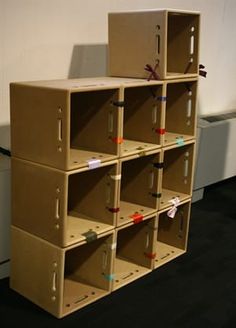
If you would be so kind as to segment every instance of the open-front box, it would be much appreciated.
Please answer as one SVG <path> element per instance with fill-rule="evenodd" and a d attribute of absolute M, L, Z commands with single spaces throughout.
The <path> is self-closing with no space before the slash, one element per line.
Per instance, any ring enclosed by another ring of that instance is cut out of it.
<path fill-rule="evenodd" d="M 147 152 L 140 157 L 140 155 L 135 155 L 128 158 L 124 158 L 120 160 L 121 170 L 120 206 L 119 204 L 120 211 L 118 212 L 117 223 L 117 227 L 140 219 L 157 211 L 159 205 L 161 180 L 160 151 L 155 151 L 153 152 Z"/>
<path fill-rule="evenodd" d="M 187 79 L 183 80 L 175 80 L 167 82 L 166 92 L 167 98 L 166 102 L 165 121 L 165 128 L 164 141 L 163 145 L 165 146 L 184 143 L 182 142 L 195 138 L 196 130 L 196 103 L 197 83 L 197 79 Z"/>
<path fill-rule="evenodd" d="M 168 79 L 198 76 L 199 48 L 200 12 L 183 11 L 172 9 L 163 9 L 155 10 L 142 10 L 110 13 L 108 17 L 109 27 L 109 64 L 111 76 L 120 76 L 155 79 Z M 146 65 L 150 68 L 146 71 Z"/>
<path fill-rule="evenodd" d="M 177 211 L 174 218 L 169 217 L 168 214 L 169 209 L 159 213 L 157 234 L 157 238 L 155 242 L 155 250 L 156 256 L 154 262 L 154 269 L 170 261 L 186 252 L 188 235 L 189 220 L 190 214 L 190 209 L 191 201 L 189 200 L 184 202 L 183 202 L 177 207 Z"/>
<path fill-rule="evenodd" d="M 110 233 L 103 237 L 86 244 L 77 244 L 67 248 L 62 249 L 39 238 L 27 233 L 20 229 L 12 226 L 12 241 L 11 274 L 11 279 L 10 283 L 12 288 L 44 309 L 59 318 L 64 316 L 106 295 L 111 292 L 111 283 L 113 275 L 114 249 L 114 233 Z"/>
<path fill-rule="evenodd" d="M 164 148 L 163 153 L 163 165 L 162 188 L 160 202 L 160 209 L 168 207 L 171 203 L 174 198 L 177 197 L 179 201 L 182 201 L 190 197 L 191 197 L 192 193 L 194 157 L 195 144 L 192 140 L 188 142 L 182 144 L 184 145 L 175 146 Z"/>
<path fill-rule="evenodd" d="M 64 247 L 81 241 L 93 239 L 114 228 L 117 218 L 118 185 L 120 181 L 115 177 L 119 176 L 119 168 L 116 160 L 108 163 L 102 163 L 100 167 L 88 169 L 79 169 L 67 172 L 57 170 L 44 166 L 16 159 L 12 159 L 12 192 L 14 201 L 12 204 L 12 223 L 16 226 L 47 240 L 59 246 Z M 18 191 L 20 187 L 21 192 Z"/>
<path fill-rule="evenodd" d="M 146 151 L 155 149 L 161 146 L 162 142 L 162 136 L 160 132 L 163 127 L 163 117 L 165 98 L 163 95 L 163 82 L 143 82 L 141 83 L 132 83 L 133 85 L 127 83 L 123 85 L 124 99 L 123 130 L 123 142 L 121 145 L 121 149 L 120 156 L 127 156 Z"/>
<path fill-rule="evenodd" d="M 39 163 L 64 170 L 71 170 L 77 168 L 89 166 L 89 161 L 96 160 L 103 162 L 111 160 L 117 157 L 119 152 L 119 138 L 121 111 L 119 110 L 120 98 L 120 84 L 103 79 L 92 79 L 48 81 L 13 83 L 11 85 L 11 99 L 12 151 L 13 156 Z"/>
<path fill-rule="evenodd" d="M 150 216 L 144 221 L 133 224 L 123 227 L 117 229 L 117 233 L 116 240 L 117 244 L 116 253 L 114 264 L 114 271 L 113 290 L 117 289 L 125 285 L 150 272 L 153 266 L 155 256 L 154 249 L 155 242 L 156 238 L 156 231 L 157 219 L 155 214 L 154 216 Z"/>

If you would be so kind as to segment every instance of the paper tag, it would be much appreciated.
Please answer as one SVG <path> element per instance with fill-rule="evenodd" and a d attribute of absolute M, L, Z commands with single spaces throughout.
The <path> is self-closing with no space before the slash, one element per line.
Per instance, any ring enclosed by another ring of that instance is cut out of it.
<path fill-rule="evenodd" d="M 121 180 L 121 174 L 117 175 L 110 175 L 110 178 L 114 180 Z"/>
<path fill-rule="evenodd" d="M 167 213 L 168 217 L 172 218 L 173 219 L 174 218 L 177 211 L 177 207 L 175 206 L 173 206 Z"/>
<path fill-rule="evenodd" d="M 94 169 L 100 167 L 101 163 L 101 160 L 99 159 L 90 159 L 92 160 L 87 160 L 88 165 L 89 169 Z"/>

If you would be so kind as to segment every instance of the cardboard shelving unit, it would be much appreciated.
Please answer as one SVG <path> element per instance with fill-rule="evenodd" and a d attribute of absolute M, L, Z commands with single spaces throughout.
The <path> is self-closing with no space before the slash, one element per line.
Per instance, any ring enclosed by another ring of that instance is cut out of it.
<path fill-rule="evenodd" d="M 196 138 L 196 104 L 197 82 L 197 78 L 194 79 L 187 79 L 171 80 L 167 82 L 166 89 L 166 99 L 165 122 L 165 128 L 164 141 L 163 146 L 167 146 L 176 144 L 180 144 L 184 142 Z"/>
<path fill-rule="evenodd" d="M 154 248 L 156 237 L 156 230 L 157 220 L 156 215 L 146 217 L 145 221 L 142 221 L 135 224 L 131 223 L 125 226 L 126 227 L 121 227 L 116 230 L 117 235 L 116 236 L 117 243 L 116 254 L 114 262 L 114 270 L 113 291 L 125 285 L 150 272 L 153 267 L 155 255 L 154 252 Z"/>
<path fill-rule="evenodd" d="M 162 156 L 163 154 L 163 165 L 162 188 L 162 194 L 160 200 L 160 210 L 165 208 L 169 206 L 170 202 L 173 198 L 178 197 L 180 201 L 190 198 L 192 194 L 194 165 L 195 147 L 195 141 L 190 141 L 178 146 L 171 146 L 163 149 Z"/>
<path fill-rule="evenodd" d="M 193 77 L 198 75 L 199 37 L 200 13 L 196 12 L 167 9 L 159 10 L 143 10 L 109 13 L 109 67 L 111 76 L 121 76 L 143 78 L 148 78 L 151 74 L 144 69 L 147 64 L 151 66 L 160 79 L 173 79 L 178 78 Z"/>
<path fill-rule="evenodd" d="M 160 150 L 145 152 L 140 155 L 134 155 L 130 157 L 120 159 L 121 184 L 120 185 L 120 202 L 119 206 L 120 210 L 118 213 L 117 222 L 117 226 L 120 226 L 147 216 L 154 213 L 158 210 L 159 204 L 161 173 L 160 167 L 161 155 Z"/>
<path fill-rule="evenodd" d="M 11 287 L 47 311 L 59 318 L 83 307 L 110 293 L 112 287 L 112 283 L 110 278 L 113 274 L 113 264 L 115 252 L 113 245 L 115 240 L 114 232 L 107 233 L 104 237 L 100 238 L 89 243 L 81 243 L 65 248 L 60 248 L 20 229 L 12 226 L 12 260 L 11 265 L 12 269 L 11 282 Z M 27 268 L 27 270 L 22 270 L 22 268 Z"/>
<path fill-rule="evenodd" d="M 167 214 L 170 208 L 164 210 L 159 212 L 158 219 L 158 225 L 157 234 L 155 242 L 155 252 L 156 256 L 154 262 L 154 269 L 164 264 L 185 253 L 187 248 L 188 233 L 189 225 L 190 212 L 191 200 L 189 199 L 183 202 L 177 207 L 177 211 L 174 218 L 170 218 Z"/>
<path fill-rule="evenodd" d="M 101 235 L 114 228 L 116 224 L 118 193 L 118 186 L 119 180 L 115 179 L 119 172 L 117 161 L 103 163 L 100 167 L 90 170 L 86 168 L 67 172 L 53 169 L 48 167 L 25 161 L 13 158 L 12 161 L 12 196 L 14 200 L 12 204 L 12 224 L 16 226 L 51 242 L 59 246 L 63 247 Z"/>

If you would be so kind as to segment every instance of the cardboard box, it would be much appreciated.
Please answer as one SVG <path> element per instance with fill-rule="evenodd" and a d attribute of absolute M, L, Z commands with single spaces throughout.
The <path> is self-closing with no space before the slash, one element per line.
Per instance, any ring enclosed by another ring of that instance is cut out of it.
<path fill-rule="evenodd" d="M 195 141 L 187 141 L 189 142 L 184 142 L 176 146 L 172 146 L 164 148 L 162 153 L 163 157 L 163 166 L 162 187 L 159 210 L 166 208 L 171 204 L 171 200 L 176 197 L 181 201 L 191 197 L 192 193 L 193 179 L 194 168 L 195 158 Z"/>
<path fill-rule="evenodd" d="M 108 231 L 113 229 L 116 222 L 119 182 L 116 178 L 119 173 L 118 161 L 113 161 L 104 163 L 100 163 L 100 167 L 92 169 L 83 168 L 67 172 L 13 158 L 12 163 L 12 224 L 59 246 L 63 247 L 102 235 Z"/>
<path fill-rule="evenodd" d="M 114 270 L 113 291 L 125 285 L 150 272 L 153 267 L 155 258 L 154 249 L 156 238 L 157 215 L 150 215 L 141 222 L 133 223 L 129 223 L 128 225 L 116 229 L 116 235 L 117 243 L 116 254 L 114 262 Z"/>
<path fill-rule="evenodd" d="M 55 316 L 60 318 L 93 302 L 111 292 L 111 278 L 113 273 L 114 249 L 114 233 L 110 232 L 103 237 L 89 243 L 83 243 L 74 245 L 63 249 L 13 226 L 12 229 L 12 250 L 10 287 Z"/>
<path fill-rule="evenodd" d="M 161 160 L 160 150 L 145 152 L 141 154 L 120 159 L 121 170 L 121 179 L 120 202 L 119 206 L 120 210 L 117 217 L 117 226 L 123 225 L 129 222 L 133 222 L 138 217 L 145 217 L 156 212 L 159 206 L 161 182 L 162 167 L 160 165 Z"/>
<path fill-rule="evenodd" d="M 158 213 L 158 220 L 157 237 L 155 243 L 155 249 L 156 257 L 154 261 L 154 268 L 157 268 L 162 265 L 185 253 L 187 248 L 188 233 L 189 227 L 190 212 L 191 202 L 191 198 L 179 204 L 177 208 L 177 211 L 174 218 L 170 218 L 167 214 L 170 208 L 164 210 Z"/>
<path fill-rule="evenodd" d="M 143 78 L 155 78 L 155 76 L 145 70 L 145 65 L 150 65 L 156 75 L 160 79 L 169 79 L 198 76 L 199 37 L 200 25 L 200 12 L 183 11 L 172 9 L 163 9 L 155 10 L 145 10 L 110 13 L 108 17 L 109 29 L 109 67 L 111 76 L 121 76 Z"/>

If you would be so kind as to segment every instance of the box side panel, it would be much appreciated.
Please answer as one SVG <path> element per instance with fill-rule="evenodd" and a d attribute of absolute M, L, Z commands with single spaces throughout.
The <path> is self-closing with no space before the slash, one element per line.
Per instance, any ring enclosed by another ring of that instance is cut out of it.
<path fill-rule="evenodd" d="M 69 134 L 67 122 L 68 108 L 68 96 L 67 91 L 25 86 L 23 85 L 11 84 L 10 91 L 11 119 L 11 147 L 13 156 L 64 169 L 65 170 L 68 156 L 68 142 Z"/>

